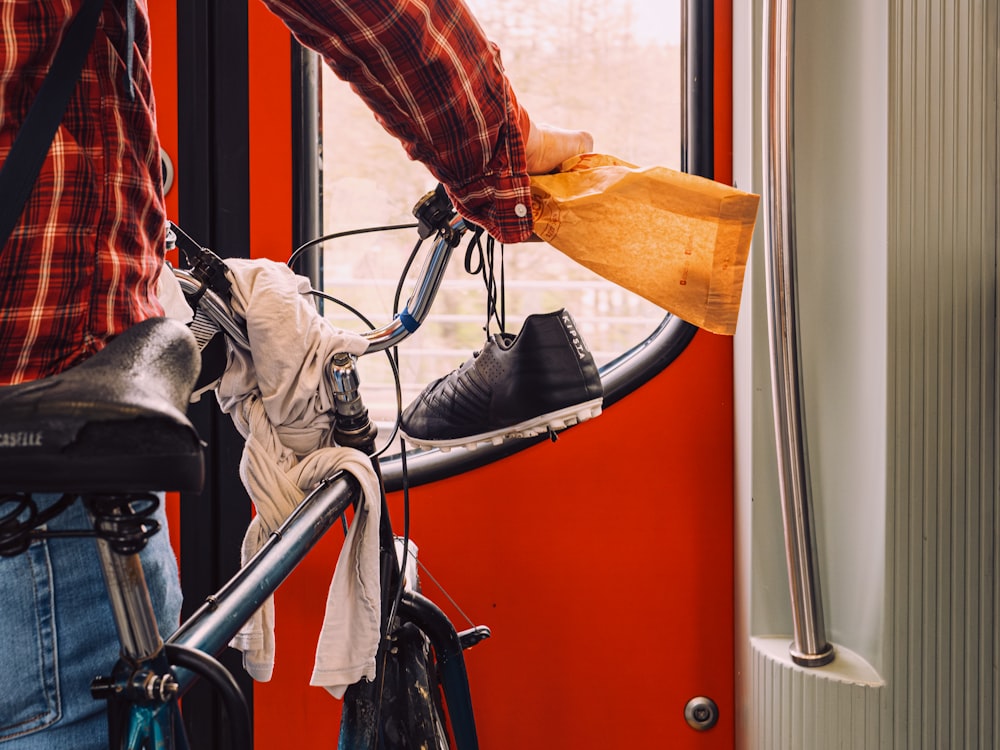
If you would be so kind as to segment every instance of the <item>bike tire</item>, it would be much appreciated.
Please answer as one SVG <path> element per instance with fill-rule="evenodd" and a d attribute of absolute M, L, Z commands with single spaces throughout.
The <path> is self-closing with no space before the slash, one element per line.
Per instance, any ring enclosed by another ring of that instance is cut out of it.
<path fill-rule="evenodd" d="M 352 685 L 345 696 L 338 747 L 343 750 L 365 748 L 384 750 L 450 750 L 453 746 L 448 729 L 433 650 L 427 637 L 414 623 L 404 623 L 393 631 L 384 654 L 380 681 Z M 378 725 L 378 737 L 371 729 Z"/>
<path fill-rule="evenodd" d="M 386 747 L 407 750 L 426 747 L 430 750 L 448 750 L 451 746 L 433 651 L 426 635 L 412 623 L 406 623 L 394 632 L 387 669 L 387 678 L 394 677 L 394 683 L 403 689 L 395 691 L 391 698 L 383 701 L 383 736 L 387 739 Z M 392 745 L 388 742 L 392 728 L 405 731 L 405 740 Z M 399 726 L 391 726 L 397 721 Z"/>

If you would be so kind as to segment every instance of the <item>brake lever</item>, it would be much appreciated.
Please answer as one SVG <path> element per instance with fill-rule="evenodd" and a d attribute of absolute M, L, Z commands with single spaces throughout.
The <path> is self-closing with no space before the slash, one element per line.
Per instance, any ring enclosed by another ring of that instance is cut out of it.
<path fill-rule="evenodd" d="M 232 285 L 226 274 L 226 265 L 220 257 L 210 250 L 202 246 L 172 222 L 168 222 L 167 250 L 175 248 L 180 252 L 184 265 L 189 271 L 190 275 L 202 284 L 201 288 L 187 295 L 189 305 L 194 309 L 207 290 L 211 290 L 228 303 Z"/>

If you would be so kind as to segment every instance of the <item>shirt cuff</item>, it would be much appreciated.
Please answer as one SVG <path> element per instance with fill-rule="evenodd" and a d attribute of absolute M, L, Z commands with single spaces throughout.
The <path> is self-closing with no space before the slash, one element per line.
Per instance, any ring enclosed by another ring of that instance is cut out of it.
<path fill-rule="evenodd" d="M 502 243 L 511 244 L 525 241 L 533 235 L 533 220 L 531 208 L 530 181 L 526 176 L 486 177 L 459 188 L 449 187 L 448 192 L 458 211 L 466 221 L 482 227 L 489 234 Z"/>
<path fill-rule="evenodd" d="M 507 90 L 507 123 L 501 130 L 491 163 L 483 176 L 463 185 L 449 187 L 448 192 L 459 213 L 468 221 L 482 227 L 488 233 L 501 242 L 509 244 L 526 241 L 533 235 L 533 219 L 531 207 L 530 179 L 525 167 L 525 149 L 530 121 L 526 110 L 520 106 L 512 89 Z"/>

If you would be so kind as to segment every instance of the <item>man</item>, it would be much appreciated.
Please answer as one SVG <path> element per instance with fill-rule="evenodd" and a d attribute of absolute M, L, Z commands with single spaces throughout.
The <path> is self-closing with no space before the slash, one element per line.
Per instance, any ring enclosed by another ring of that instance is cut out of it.
<path fill-rule="evenodd" d="M 163 312 L 154 290 L 163 259 L 165 223 L 155 105 L 150 79 L 150 40 L 145 0 L 105 0 L 94 40 L 63 120 L 20 219 L 0 252 L 0 386 L 56 374 L 86 359 L 129 326 Z M 317 50 L 339 75 L 349 81 L 386 128 L 445 185 L 461 214 L 503 242 L 519 242 L 532 234 L 528 173 L 549 171 L 571 155 L 592 149 L 589 134 L 536 125 L 518 104 L 495 47 L 460 0 L 264 0 L 303 43 Z M 104 748 L 107 743 L 103 704 L 89 697 L 90 679 L 114 663 L 117 653 L 115 634 L 91 540 L 36 541 L 26 554 L 0 560 L 0 745 L 6 750 L 61 747 Z M 5 159 L 69 24 L 84 0 L 0 0 L 0 159 Z M 175 627 L 181 602 L 175 562 L 165 533 L 159 533 L 142 554 L 158 618 L 165 633 Z M 77 528 L 87 523 L 79 503 L 50 523 L 50 528 Z M 42 506 L 54 498 L 36 498 Z"/>

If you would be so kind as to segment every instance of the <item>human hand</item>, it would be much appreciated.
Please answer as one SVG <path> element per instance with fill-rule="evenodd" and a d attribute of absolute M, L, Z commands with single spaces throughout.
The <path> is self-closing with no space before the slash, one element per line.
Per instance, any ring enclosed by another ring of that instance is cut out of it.
<path fill-rule="evenodd" d="M 568 158 L 593 151 L 593 136 L 587 131 L 567 130 L 547 125 L 530 122 L 525 148 L 527 173 L 532 174 L 544 174 L 552 171 Z"/>

